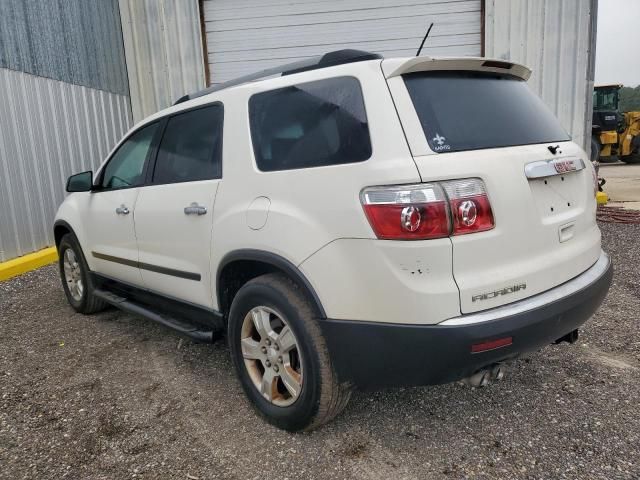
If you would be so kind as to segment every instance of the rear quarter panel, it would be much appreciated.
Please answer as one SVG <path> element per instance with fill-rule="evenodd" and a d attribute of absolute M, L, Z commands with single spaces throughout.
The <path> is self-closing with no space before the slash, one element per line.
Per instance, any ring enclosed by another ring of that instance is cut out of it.
<path fill-rule="evenodd" d="M 278 254 L 297 266 L 323 247 L 340 238 L 376 238 L 364 214 L 359 197 L 360 191 L 366 186 L 384 184 L 417 182 L 420 178 L 410 153 L 379 65 L 379 60 L 335 67 L 243 85 L 224 91 L 225 117 L 223 157 L 223 176 L 215 203 L 212 248 L 212 265 L 213 277 L 222 258 L 231 251 L 242 249 L 256 249 Z M 248 100 L 254 93 L 334 76 L 352 76 L 359 80 L 363 92 L 372 145 L 372 155 L 369 160 L 358 163 L 284 171 L 262 172 L 256 166 L 250 134 Z M 270 201 L 266 223 L 259 229 L 249 228 L 248 211 L 251 202 L 258 197 L 266 197 Z M 315 288 L 315 278 L 308 279 Z"/>

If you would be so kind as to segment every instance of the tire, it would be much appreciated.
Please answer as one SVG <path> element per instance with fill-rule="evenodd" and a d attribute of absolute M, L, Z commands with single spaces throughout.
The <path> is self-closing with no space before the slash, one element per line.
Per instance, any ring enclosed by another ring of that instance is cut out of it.
<path fill-rule="evenodd" d="M 631 146 L 632 152 L 631 154 L 620 158 L 623 162 L 630 164 L 635 164 L 640 163 L 640 135 L 633 138 Z"/>
<path fill-rule="evenodd" d="M 94 313 L 102 310 L 107 307 L 107 303 L 98 298 L 94 294 L 94 287 L 89 274 L 89 269 L 81 248 L 77 239 L 71 232 L 63 236 L 58 246 L 59 264 L 60 274 L 64 291 L 70 305 L 79 313 L 88 314 Z M 74 267 L 65 269 L 65 259 L 70 260 L 66 263 L 75 265 Z M 74 271 L 70 274 L 70 270 Z"/>
<path fill-rule="evenodd" d="M 612 155 L 610 156 L 600 156 L 599 161 L 600 163 L 607 164 L 616 163 L 619 161 L 619 157 L 616 155 Z"/>
<path fill-rule="evenodd" d="M 233 362 L 245 393 L 258 413 L 276 427 L 290 431 L 308 431 L 330 421 L 344 409 L 352 393 L 348 385 L 339 383 L 331 362 L 326 344 L 314 317 L 310 304 L 297 285 L 282 274 L 267 274 L 250 280 L 239 290 L 232 303 L 229 316 L 228 339 Z M 274 329 L 270 335 L 261 335 L 255 325 L 261 325 L 264 334 L 265 325 Z M 270 385 L 263 395 L 258 385 Z M 287 378 L 290 384 L 299 385 L 299 389 L 287 387 Z M 281 375 L 275 379 L 275 383 L 268 380 L 274 375 Z M 295 348 L 286 350 L 293 341 Z M 290 332 L 284 333 L 288 325 Z M 284 355 L 289 360 L 282 361 Z M 300 383 L 291 382 L 292 378 Z M 270 371 L 279 370 L 279 374 Z M 267 320 L 265 324 L 259 320 Z"/>

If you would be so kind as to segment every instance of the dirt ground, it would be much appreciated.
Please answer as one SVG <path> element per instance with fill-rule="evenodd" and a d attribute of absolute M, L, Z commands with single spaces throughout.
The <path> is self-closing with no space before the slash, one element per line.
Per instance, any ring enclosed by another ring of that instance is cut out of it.
<path fill-rule="evenodd" d="M 233 373 L 226 345 L 222 342 L 211 345 L 195 344 L 151 322 L 112 309 L 88 318 L 75 313 L 66 303 L 54 265 L 0 284 L 0 479 L 105 479 L 138 478 L 289 480 L 307 478 L 384 479 L 515 478 L 630 479 L 640 477 L 640 225 L 603 225 L 603 243 L 614 259 L 616 270 L 612 291 L 596 316 L 583 327 L 578 344 L 552 346 L 512 364 L 504 382 L 476 390 L 459 384 L 355 394 L 345 412 L 330 425 L 309 434 L 290 434 L 275 429 L 258 418 L 249 406 Z"/>

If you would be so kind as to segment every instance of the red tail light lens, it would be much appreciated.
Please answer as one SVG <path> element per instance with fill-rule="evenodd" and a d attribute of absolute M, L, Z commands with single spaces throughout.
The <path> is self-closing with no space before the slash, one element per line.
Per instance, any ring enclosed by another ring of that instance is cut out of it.
<path fill-rule="evenodd" d="M 400 240 L 421 240 L 447 237 L 450 231 L 448 209 L 445 197 L 441 187 L 437 184 L 419 184 L 415 185 L 380 187 L 373 187 L 365 189 L 361 194 L 361 201 L 368 219 L 377 237 L 381 239 Z"/>
<path fill-rule="evenodd" d="M 489 230 L 495 227 L 494 219 L 490 203 L 482 180 L 475 178 L 465 179 L 442 182 L 441 184 L 447 195 L 452 215 L 453 235 L 459 235 Z"/>
<path fill-rule="evenodd" d="M 361 194 L 361 201 L 368 219 L 378 239 L 399 240 L 419 240 L 439 238 L 489 230 L 495 227 L 494 220 L 490 203 L 482 180 L 474 178 L 433 183 L 365 188 Z"/>

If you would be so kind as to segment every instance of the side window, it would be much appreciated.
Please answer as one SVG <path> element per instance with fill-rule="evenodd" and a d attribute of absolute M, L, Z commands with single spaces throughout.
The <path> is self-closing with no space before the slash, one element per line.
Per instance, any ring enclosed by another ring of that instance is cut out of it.
<path fill-rule="evenodd" d="M 254 152 L 258 168 L 262 171 L 273 171 L 325 166 L 365 161 L 371 156 L 372 151 L 366 114 L 361 88 L 358 79 L 351 77 L 340 77 L 296 85 L 253 95 L 249 101 L 250 125 Z"/>
<path fill-rule="evenodd" d="M 144 183 L 144 165 L 155 133 L 160 123 L 156 122 L 141 129 L 128 138 L 119 148 L 110 159 L 104 170 L 101 185 L 103 189 L 116 189 L 126 187 L 138 186 Z"/>
<path fill-rule="evenodd" d="M 169 118 L 163 137 L 160 143 L 153 176 L 153 183 L 161 184 L 221 178 L 223 111 L 222 105 L 212 105 L 176 115 Z"/>

